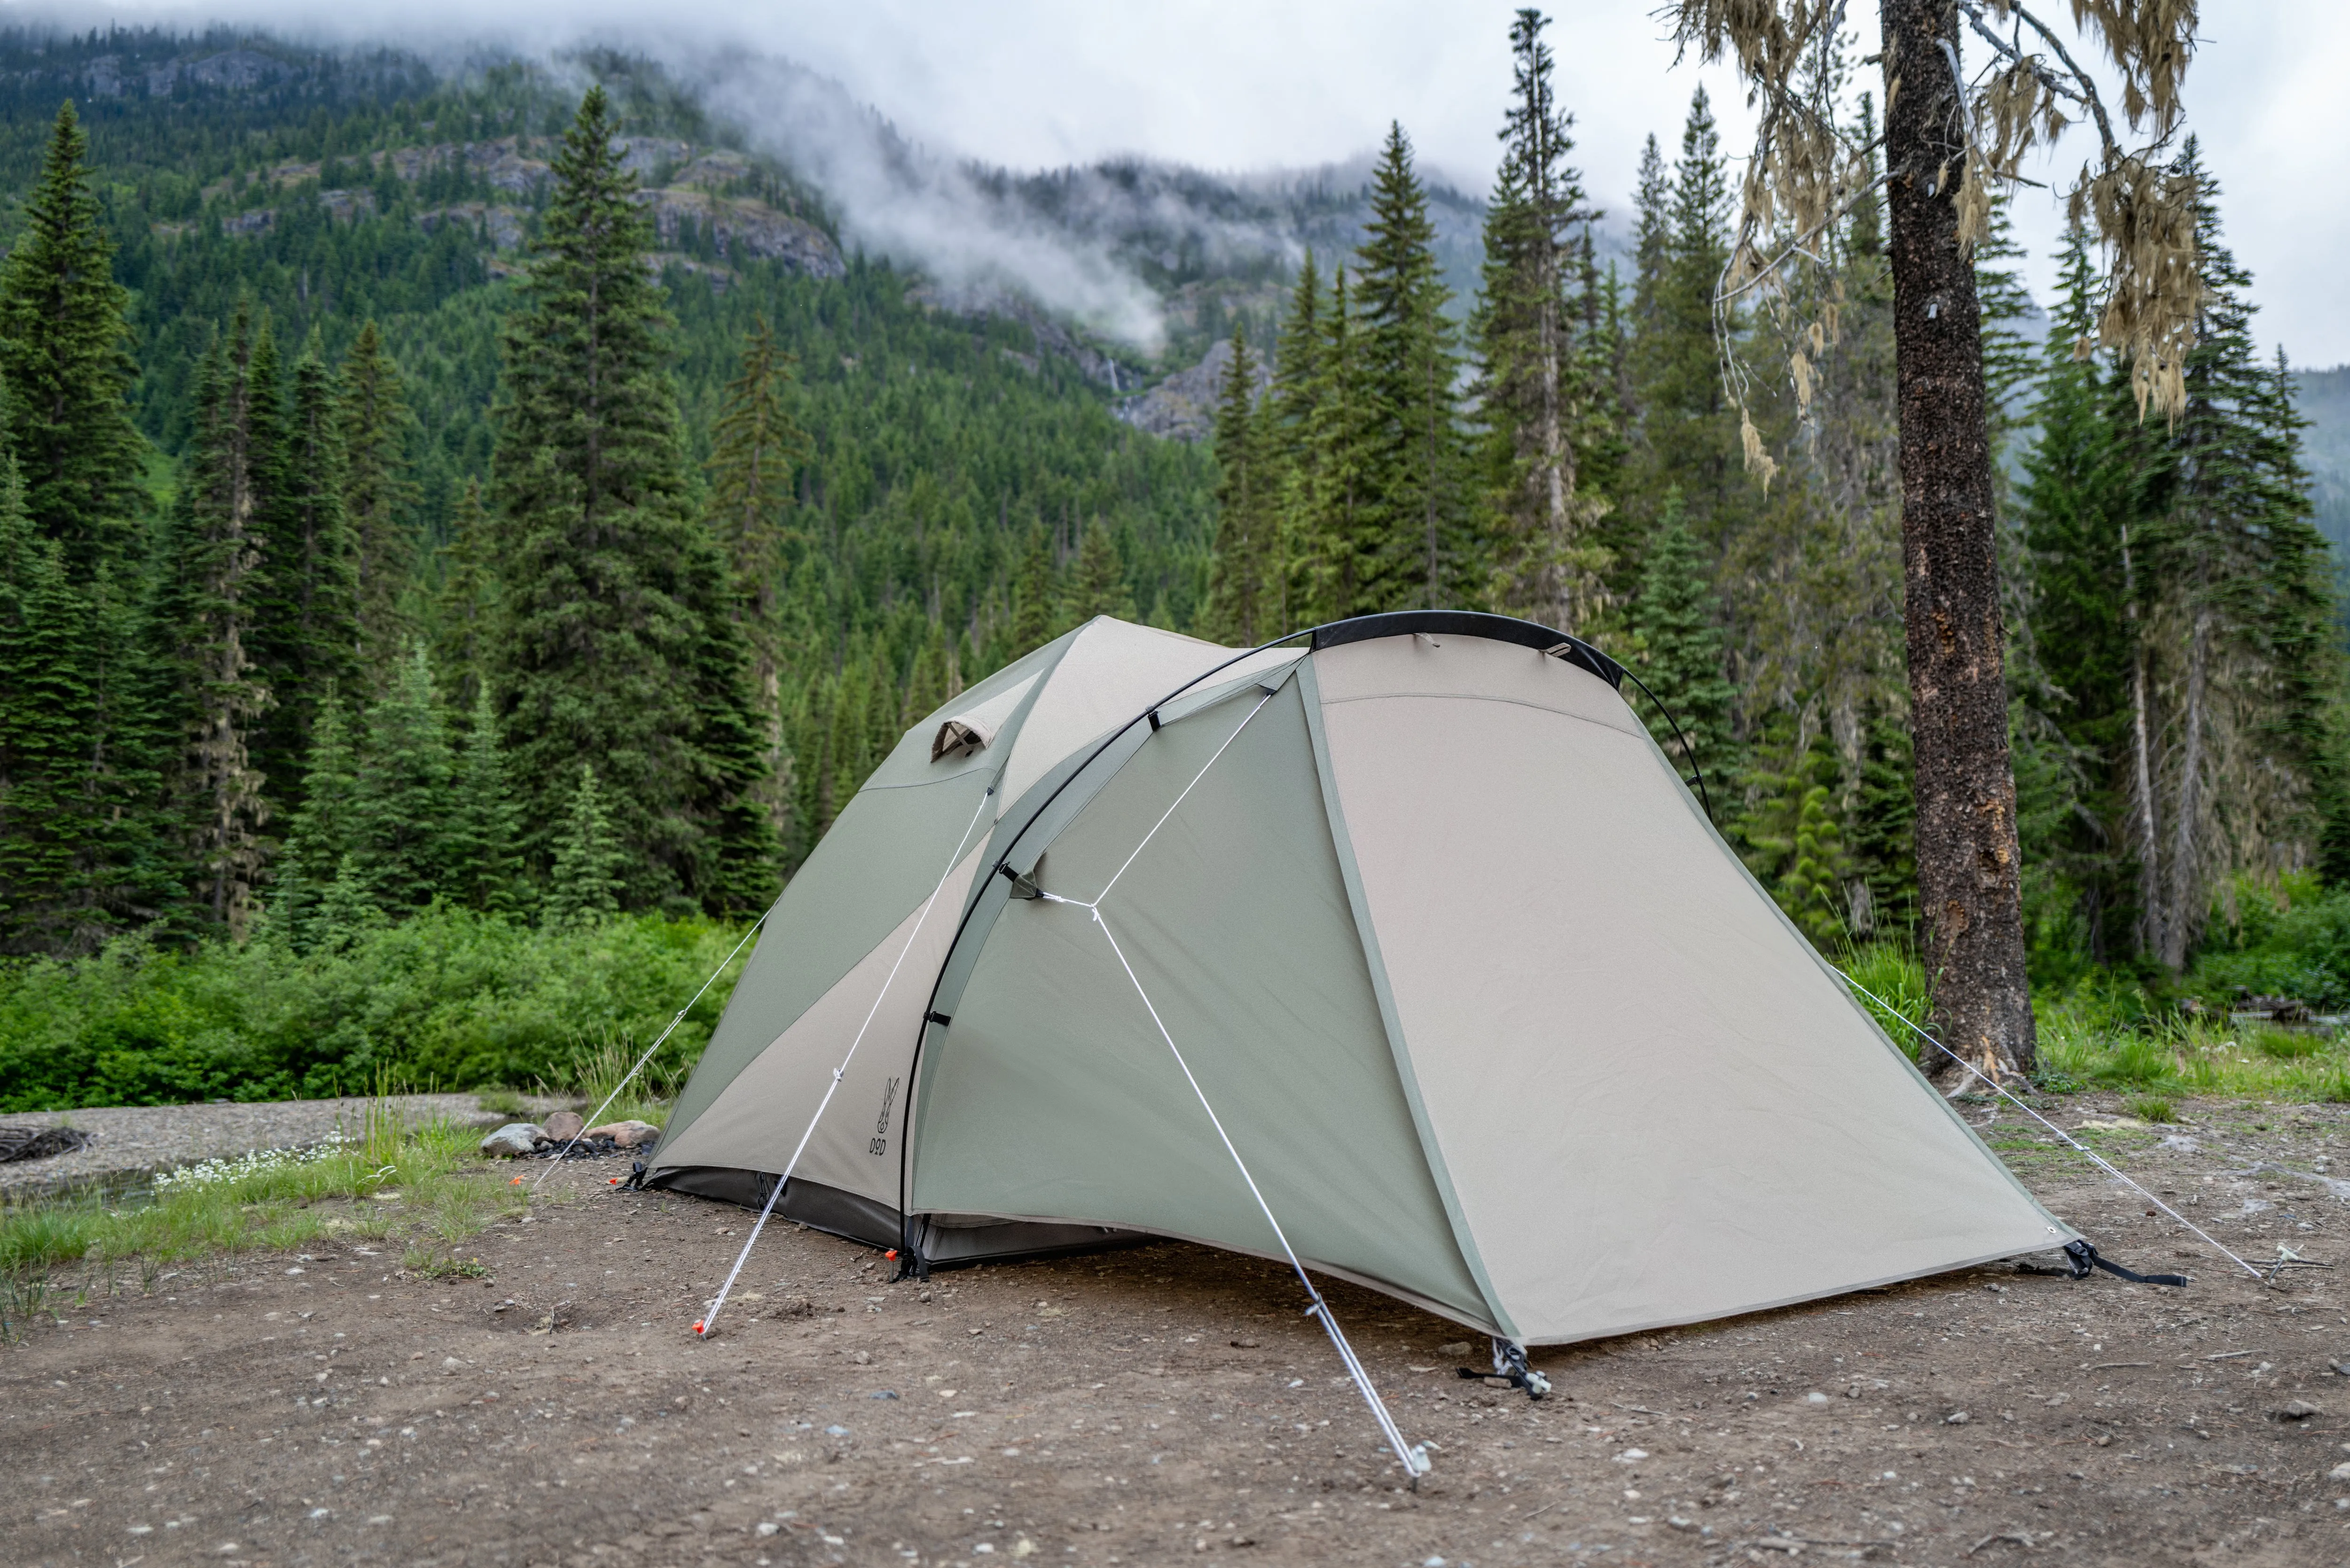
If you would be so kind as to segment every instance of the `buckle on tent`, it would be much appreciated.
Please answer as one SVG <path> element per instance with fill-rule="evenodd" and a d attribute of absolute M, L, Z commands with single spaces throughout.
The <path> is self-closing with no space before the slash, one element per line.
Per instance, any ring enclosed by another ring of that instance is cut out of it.
<path fill-rule="evenodd" d="M 1552 1390 L 1546 1376 L 1530 1366 L 1523 1347 L 1511 1341 L 1495 1337 L 1491 1340 L 1492 1370 L 1485 1373 L 1471 1367 L 1457 1368 L 1458 1376 L 1463 1379 L 1482 1381 L 1498 1378 L 1511 1386 L 1523 1389 L 1531 1400 L 1540 1400 Z"/>

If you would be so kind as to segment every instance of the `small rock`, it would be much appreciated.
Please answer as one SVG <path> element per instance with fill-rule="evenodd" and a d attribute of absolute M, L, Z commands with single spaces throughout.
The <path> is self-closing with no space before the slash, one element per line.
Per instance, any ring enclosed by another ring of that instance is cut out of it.
<path fill-rule="evenodd" d="M 2350 1376 L 2350 1362 L 2337 1360 L 2329 1363 L 2332 1370 L 2338 1375 Z"/>
<path fill-rule="evenodd" d="M 874 1400 L 898 1400 L 900 1397 L 895 1390 L 879 1390 L 871 1393 L 868 1397 Z"/>
<path fill-rule="evenodd" d="M 1955 1426 L 1968 1424 L 1970 1419 L 1970 1414 L 1962 1410 L 1951 1414 L 1945 1417 L 1945 1424 Z"/>
<path fill-rule="evenodd" d="M 2307 1420 L 2323 1413 L 2320 1407 L 2304 1400 L 2293 1399 L 2272 1412 L 2272 1418 L 2283 1422 L 2296 1422 Z"/>
<path fill-rule="evenodd" d="M 1828 1397 L 1825 1393 L 1814 1391 L 1806 1395 L 1806 1403 L 1817 1405 L 1825 1405 L 1828 1403 Z"/>
<path fill-rule="evenodd" d="M 1631 1448 L 1614 1455 L 1615 1462 L 1625 1464 L 1635 1463 L 1649 1457 L 1646 1450 L 1637 1448 Z"/>
<path fill-rule="evenodd" d="M 1471 1343 L 1464 1341 L 1457 1341 L 1440 1345 L 1438 1349 L 1440 1355 L 1451 1356 L 1466 1356 L 1471 1351 Z"/>
<path fill-rule="evenodd" d="M 870 1364 L 872 1360 L 871 1353 L 862 1350 L 852 1353 L 851 1359 L 857 1366 L 866 1366 Z"/>
<path fill-rule="evenodd" d="M 478 1147 L 482 1155 L 494 1158 L 514 1158 L 531 1154 L 544 1130 L 536 1124 L 518 1122 L 502 1127 L 484 1137 Z"/>
<path fill-rule="evenodd" d="M 661 1133 L 659 1127 L 640 1120 L 631 1119 L 606 1124 L 586 1130 L 583 1136 L 588 1139 L 609 1139 L 617 1147 L 632 1148 L 658 1140 Z"/>
<path fill-rule="evenodd" d="M 2328 1480 L 2338 1481 L 2350 1481 L 2350 1461 L 2346 1461 L 2334 1467 L 2328 1473 Z"/>
<path fill-rule="evenodd" d="M 567 1143 L 579 1136 L 584 1128 L 584 1120 L 577 1113 L 564 1109 L 550 1115 L 543 1125 L 542 1137 L 548 1141 L 560 1144 Z"/>

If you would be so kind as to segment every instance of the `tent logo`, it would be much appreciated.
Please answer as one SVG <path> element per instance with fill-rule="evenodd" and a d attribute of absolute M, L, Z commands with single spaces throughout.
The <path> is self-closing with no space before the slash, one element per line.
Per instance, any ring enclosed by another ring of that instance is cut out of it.
<path fill-rule="evenodd" d="M 897 1075 L 888 1079 L 876 1124 L 876 1136 L 868 1142 L 868 1152 L 875 1157 L 883 1157 L 886 1153 L 889 1118 L 900 1080 Z"/>

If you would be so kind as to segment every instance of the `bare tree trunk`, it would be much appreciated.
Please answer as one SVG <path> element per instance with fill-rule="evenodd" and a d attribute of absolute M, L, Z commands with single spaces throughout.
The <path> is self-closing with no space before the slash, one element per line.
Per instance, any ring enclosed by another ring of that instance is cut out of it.
<path fill-rule="evenodd" d="M 1913 703 L 1917 863 L 1935 1024 L 1941 1042 L 1994 1079 L 2037 1065 L 2020 903 L 2020 855 L 2008 732 L 2000 587 L 1977 294 L 1970 258 L 1960 247 L 1954 198 L 1963 166 L 1963 110 L 1947 49 L 1959 45 L 1952 0 L 1881 0 L 1886 72 L 1890 269 L 1894 282 L 1908 660 Z"/>
<path fill-rule="evenodd" d="M 2205 764 L 2204 738 L 2210 611 L 2199 606 L 2195 613 L 2189 641 L 2182 749 L 2172 832 L 2173 844 L 2168 867 L 2168 920 L 2158 958 L 2174 973 L 2182 972 L 2198 919 L 2197 833 L 2202 807 L 2201 772 Z"/>
<path fill-rule="evenodd" d="M 2133 631 L 2130 685 L 2132 713 L 2131 838 L 2136 849 L 2139 898 L 2139 951 L 2158 954 L 2167 944 L 2159 863 L 2159 837 L 2153 773 L 2145 651 L 2128 527 L 2125 523 L 2120 530 L 2126 611 Z"/>

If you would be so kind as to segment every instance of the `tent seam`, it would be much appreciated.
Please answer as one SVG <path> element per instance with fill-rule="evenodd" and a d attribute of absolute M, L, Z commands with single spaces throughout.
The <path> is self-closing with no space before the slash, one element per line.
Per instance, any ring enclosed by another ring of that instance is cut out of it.
<path fill-rule="evenodd" d="M 1382 955 L 1338 792 L 1324 725 L 1316 665 L 1318 651 L 1298 661 L 1296 677 L 1327 826 L 1367 971 L 1388 1043 L 1399 1085 L 1461 1261 L 1483 1299 L 1492 1320 L 1506 1338 L 1516 1339 L 1518 1330 L 1485 1266 L 1425 1106 Z"/>

